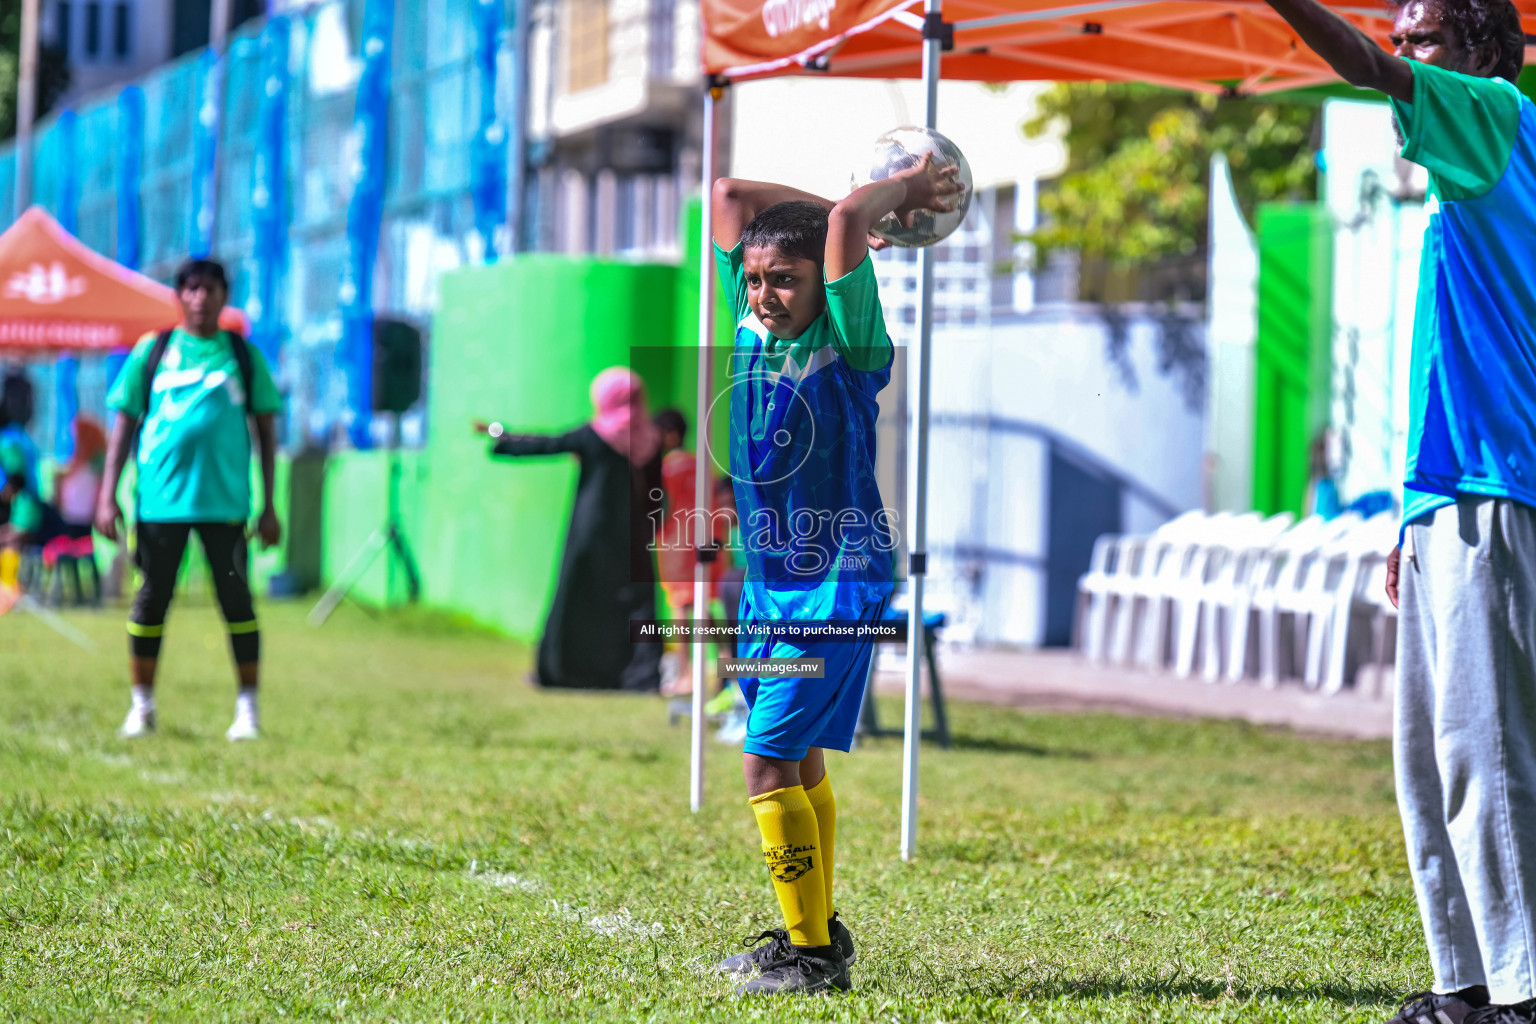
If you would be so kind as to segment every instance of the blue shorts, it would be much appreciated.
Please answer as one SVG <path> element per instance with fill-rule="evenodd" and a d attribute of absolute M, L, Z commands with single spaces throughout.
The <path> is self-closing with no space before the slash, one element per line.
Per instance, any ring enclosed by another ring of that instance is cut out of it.
<path fill-rule="evenodd" d="M 756 640 L 738 643 L 736 657 L 744 659 L 769 658 L 821 658 L 825 660 L 824 678 L 743 678 L 738 681 L 749 707 L 744 752 L 761 756 L 792 761 L 803 760 L 811 747 L 849 751 L 857 726 L 875 646 L 873 642 L 796 644 L 780 640 Z M 862 618 L 875 622 L 884 616 L 889 599 L 875 606 Z M 751 611 L 744 600 L 742 612 L 745 617 Z"/>

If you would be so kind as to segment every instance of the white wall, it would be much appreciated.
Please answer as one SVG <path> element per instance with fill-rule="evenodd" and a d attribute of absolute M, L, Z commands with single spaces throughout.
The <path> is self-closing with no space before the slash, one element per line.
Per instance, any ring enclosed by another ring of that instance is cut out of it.
<path fill-rule="evenodd" d="M 1423 169 L 1400 160 L 1389 106 L 1384 103 L 1330 100 L 1324 106 L 1325 200 L 1335 223 L 1333 274 L 1333 396 L 1330 421 L 1335 433 L 1334 470 L 1345 502 L 1375 489 L 1391 491 L 1400 501 L 1406 452 L 1408 384 L 1413 316 L 1423 235 L 1429 208 L 1415 198 L 1399 202 L 1393 193 L 1422 192 L 1428 176 Z"/>

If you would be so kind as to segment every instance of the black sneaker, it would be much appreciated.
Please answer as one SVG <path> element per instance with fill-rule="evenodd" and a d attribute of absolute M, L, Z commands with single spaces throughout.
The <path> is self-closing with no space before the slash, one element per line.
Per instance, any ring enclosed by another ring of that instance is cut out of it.
<path fill-rule="evenodd" d="M 768 964 L 759 976 L 738 987 L 737 992 L 739 996 L 818 992 L 832 989 L 849 990 L 851 985 L 846 962 L 837 946 L 805 947 L 789 945 L 783 958 Z"/>
<path fill-rule="evenodd" d="M 778 928 L 743 940 L 743 945 L 757 945 L 755 949 L 728 958 L 715 965 L 715 970 L 736 978 L 746 978 L 762 973 L 768 965 L 786 956 L 785 950 L 792 945 L 787 931 Z M 835 912 L 828 922 L 831 944 L 839 949 L 846 964 L 851 966 L 858 956 L 850 932 Z"/>
<path fill-rule="evenodd" d="M 757 945 L 755 949 L 729 957 L 716 965 L 715 970 L 735 978 L 748 978 L 762 973 L 771 964 L 787 957 L 792 946 L 788 932 L 782 929 L 775 929 L 744 939 L 742 944 L 746 946 Z"/>
<path fill-rule="evenodd" d="M 840 950 L 847 965 L 852 966 L 858 957 L 851 934 L 845 925 L 841 922 L 838 914 L 834 912 L 828 923 L 831 944 L 835 946 Z"/>
<path fill-rule="evenodd" d="M 1385 1024 L 1467 1024 L 1471 1015 L 1479 1009 L 1487 1006 L 1487 989 L 1481 986 L 1475 986 L 1451 994 L 1419 993 L 1404 1000 L 1396 1016 Z"/>
<path fill-rule="evenodd" d="M 1514 1005 L 1490 1005 L 1473 1011 L 1465 1017 L 1464 1024 L 1536 1024 L 1536 1000 Z"/>

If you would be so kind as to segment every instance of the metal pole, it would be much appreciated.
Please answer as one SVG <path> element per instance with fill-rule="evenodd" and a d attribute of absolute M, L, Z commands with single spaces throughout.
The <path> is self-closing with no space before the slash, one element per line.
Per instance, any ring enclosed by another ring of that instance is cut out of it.
<path fill-rule="evenodd" d="M 506 218 L 509 253 L 521 252 L 533 246 L 526 245 L 525 229 L 527 181 L 528 67 L 530 34 L 531 0 L 515 0 L 512 4 L 512 33 L 509 113 L 508 117 Z"/>
<path fill-rule="evenodd" d="M 37 88 L 39 0 L 23 0 L 20 33 L 19 76 L 17 87 L 16 141 L 17 159 L 13 216 L 19 217 L 32 203 L 33 157 L 33 126 L 36 114 Z"/>
<path fill-rule="evenodd" d="M 214 57 L 209 80 L 204 84 L 208 94 L 204 105 L 212 104 L 212 111 L 199 111 L 199 117 L 212 117 L 213 145 L 213 157 L 206 188 L 205 210 L 209 220 L 205 235 L 210 253 L 216 248 L 219 210 L 219 180 L 222 167 L 221 140 L 227 48 L 230 25 L 230 0 L 210 0 L 210 36 L 209 47 Z"/>
<path fill-rule="evenodd" d="M 710 352 L 715 314 L 713 281 L 714 269 L 711 197 L 716 167 L 716 131 L 717 103 L 721 90 L 718 85 L 708 84 L 705 90 L 702 133 L 702 200 L 699 263 L 700 305 L 697 398 L 695 422 L 695 529 L 687 532 L 697 548 L 708 542 L 706 525 L 711 521 L 706 503 L 708 475 L 706 411 L 708 407 Z M 702 809 L 704 798 L 705 713 L 704 672 L 704 644 L 693 639 L 690 796 L 690 808 L 695 813 Z M 693 625 L 700 626 L 707 616 L 706 563 L 696 559 L 694 573 Z"/>
<path fill-rule="evenodd" d="M 929 376 L 932 315 L 934 251 L 931 245 L 920 250 L 918 325 L 916 351 L 909 350 L 909 390 L 915 395 L 909 429 L 908 470 L 909 502 L 909 600 L 903 759 L 903 796 L 901 837 L 901 858 L 910 861 L 916 853 L 919 746 L 921 739 L 921 674 L 924 637 L 923 597 L 926 568 L 927 456 L 929 408 Z M 941 40 L 936 37 L 924 39 L 923 74 L 925 93 L 925 126 L 936 129 Z M 931 23 L 942 14 L 942 0 L 925 0 L 925 13 Z"/>

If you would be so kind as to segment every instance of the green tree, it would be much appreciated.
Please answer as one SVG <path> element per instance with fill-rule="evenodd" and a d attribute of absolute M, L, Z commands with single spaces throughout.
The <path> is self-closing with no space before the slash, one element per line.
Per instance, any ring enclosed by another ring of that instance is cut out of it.
<path fill-rule="evenodd" d="M 0 139 L 13 137 L 16 126 L 21 14 L 22 0 L 0 0 Z M 44 116 L 67 89 L 70 81 L 69 69 L 63 53 L 51 46 L 39 43 L 37 118 Z"/>
<path fill-rule="evenodd" d="M 1313 196 L 1316 176 L 1312 140 L 1320 108 L 1316 105 L 1211 96 L 1131 83 L 1059 83 L 1041 96 L 1036 116 L 1024 124 L 1025 135 L 1035 138 L 1060 128 L 1068 154 L 1067 170 L 1039 196 L 1039 229 L 1028 236 L 1040 260 L 1057 250 L 1076 250 L 1086 259 L 1126 267 L 1199 252 L 1205 243 L 1210 159 L 1218 151 L 1227 155 L 1239 201 L 1250 218 L 1258 201 Z"/>

